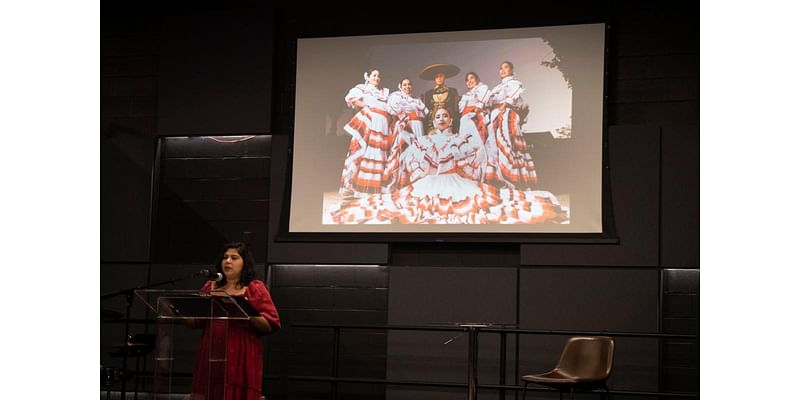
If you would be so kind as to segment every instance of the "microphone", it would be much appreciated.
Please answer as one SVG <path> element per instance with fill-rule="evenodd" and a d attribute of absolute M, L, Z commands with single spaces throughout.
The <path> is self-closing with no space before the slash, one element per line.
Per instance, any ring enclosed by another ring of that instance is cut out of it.
<path fill-rule="evenodd" d="M 207 269 L 203 269 L 198 272 L 197 275 L 203 277 L 214 280 L 217 282 L 221 281 L 223 279 L 223 275 L 222 274 L 218 272 L 214 272 Z"/>

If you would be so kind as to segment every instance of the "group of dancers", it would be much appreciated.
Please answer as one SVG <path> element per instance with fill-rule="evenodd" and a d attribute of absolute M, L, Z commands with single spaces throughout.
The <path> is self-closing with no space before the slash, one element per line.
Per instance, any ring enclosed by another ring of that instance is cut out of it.
<path fill-rule="evenodd" d="M 465 82 L 468 91 L 459 97 L 457 91 L 444 85 L 445 77 L 458 73 L 458 68 L 448 64 L 435 64 L 423 70 L 421 77 L 432 77 L 436 85 L 420 99 L 412 95 L 412 79 L 402 78 L 395 93 L 380 87 L 380 71 L 376 69 L 364 74 L 365 82 L 352 88 L 345 97 L 347 104 L 359 111 L 344 128 L 352 137 L 340 181 L 341 205 L 330 213 L 334 223 L 386 223 L 412 224 L 429 223 L 463 224 L 506 223 L 565 223 L 569 215 L 552 193 L 534 189 L 537 183 L 536 170 L 521 129 L 527 108 L 521 95 L 524 91 L 522 83 L 514 77 L 512 63 L 504 60 L 499 71 L 501 82 L 490 91 L 475 72 L 467 72 Z"/>

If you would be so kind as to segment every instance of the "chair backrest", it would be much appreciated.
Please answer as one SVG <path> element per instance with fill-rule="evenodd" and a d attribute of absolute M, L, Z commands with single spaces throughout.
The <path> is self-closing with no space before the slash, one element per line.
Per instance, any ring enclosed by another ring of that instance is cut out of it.
<path fill-rule="evenodd" d="M 581 336 L 570 338 L 565 345 L 558 363 L 555 369 L 567 375 L 581 379 L 603 381 L 609 377 L 612 368 L 614 349 L 614 338 L 603 336 Z"/>

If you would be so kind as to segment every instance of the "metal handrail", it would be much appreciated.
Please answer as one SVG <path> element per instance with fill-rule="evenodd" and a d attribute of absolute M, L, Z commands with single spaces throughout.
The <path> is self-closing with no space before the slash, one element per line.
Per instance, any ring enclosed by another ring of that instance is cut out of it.
<path fill-rule="evenodd" d="M 521 329 L 515 328 L 503 328 L 502 325 L 492 325 L 490 324 L 485 327 L 481 328 L 481 332 L 494 333 L 500 333 L 504 332 L 509 333 L 554 335 L 577 335 L 600 336 L 655 338 L 692 339 L 699 339 L 699 335 L 675 334 L 644 332 L 602 331 L 556 330 Z M 338 328 L 342 329 L 399 330 L 440 331 L 466 331 L 469 329 L 453 323 L 451 327 L 445 324 L 439 325 L 349 325 L 327 324 L 303 323 L 299 324 L 291 324 L 290 327 L 309 328 Z"/>
<path fill-rule="evenodd" d="M 447 331 L 466 332 L 470 330 L 468 324 L 414 325 L 352 325 L 301 323 L 289 325 L 298 328 L 321 328 L 334 329 L 334 350 L 332 370 L 332 376 L 304 376 L 292 375 L 281 377 L 266 377 L 270 380 L 282 379 L 308 381 L 326 381 L 331 383 L 331 398 L 336 399 L 337 383 L 363 383 L 395 385 L 470 388 L 469 383 L 416 381 L 366 378 L 342 378 L 338 376 L 339 342 L 342 329 L 389 330 L 420 331 Z M 603 331 L 555 330 L 525 329 L 519 329 L 515 327 L 487 324 L 478 329 L 476 333 L 497 333 L 501 335 L 501 360 L 505 359 L 505 338 L 507 334 L 562 335 L 612 336 L 618 337 L 682 339 L 693 340 L 699 339 L 699 335 L 673 334 L 646 332 Z M 683 398 L 699 398 L 699 393 L 693 392 L 680 393 L 676 392 L 662 392 L 619 390 L 609 390 L 608 393 L 616 395 L 655 396 Z M 495 389 L 500 391 L 503 398 L 506 390 L 520 391 L 524 387 L 517 385 L 505 385 L 505 362 L 501 366 L 501 373 L 500 384 L 477 384 L 477 389 Z M 526 390 L 547 392 L 553 389 L 533 387 Z"/>

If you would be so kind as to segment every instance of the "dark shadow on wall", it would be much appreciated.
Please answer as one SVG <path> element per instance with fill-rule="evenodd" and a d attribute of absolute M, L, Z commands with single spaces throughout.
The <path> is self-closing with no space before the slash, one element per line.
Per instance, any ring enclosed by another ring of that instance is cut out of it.
<path fill-rule="evenodd" d="M 267 222 L 268 218 L 271 150 L 271 137 L 263 135 L 257 136 L 236 136 L 164 138 L 161 143 L 155 225 L 153 230 L 154 262 L 165 263 L 212 263 L 223 243 L 233 241 L 245 241 L 250 243 L 257 263 L 266 260 Z"/>

